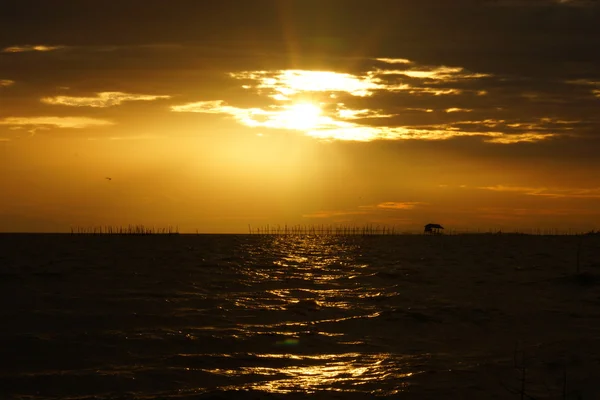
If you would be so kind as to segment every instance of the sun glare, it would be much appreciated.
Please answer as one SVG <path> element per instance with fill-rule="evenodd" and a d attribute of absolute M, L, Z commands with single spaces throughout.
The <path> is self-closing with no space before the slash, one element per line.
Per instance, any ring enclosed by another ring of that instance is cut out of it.
<path fill-rule="evenodd" d="M 322 111 L 320 107 L 310 103 L 299 103 L 291 106 L 286 110 L 281 112 L 278 117 L 282 126 L 284 126 L 289 129 L 302 130 L 309 130 L 318 126 L 320 122 Z"/>
<path fill-rule="evenodd" d="M 230 75 L 237 79 L 248 79 L 259 83 L 255 86 L 260 89 L 267 89 L 276 92 L 270 95 L 277 100 L 288 100 L 295 95 L 308 92 L 345 92 L 355 96 L 363 97 L 370 96 L 374 91 L 387 89 L 375 74 L 369 74 L 366 76 L 358 76 L 347 73 L 342 73 L 330 71 L 296 70 L 282 70 L 280 71 L 247 71 L 239 73 L 231 73 Z"/>

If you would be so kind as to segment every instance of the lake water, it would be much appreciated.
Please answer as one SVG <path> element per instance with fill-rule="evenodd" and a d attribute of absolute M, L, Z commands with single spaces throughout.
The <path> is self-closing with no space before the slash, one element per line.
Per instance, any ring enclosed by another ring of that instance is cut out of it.
<path fill-rule="evenodd" d="M 307 398 L 482 399 L 520 399 L 522 392 L 534 399 L 600 399 L 600 237 L 592 236 L 459 235 L 453 236 L 277 236 L 255 235 L 54 235 L 0 234 L 0 399 L 288 399 Z"/>

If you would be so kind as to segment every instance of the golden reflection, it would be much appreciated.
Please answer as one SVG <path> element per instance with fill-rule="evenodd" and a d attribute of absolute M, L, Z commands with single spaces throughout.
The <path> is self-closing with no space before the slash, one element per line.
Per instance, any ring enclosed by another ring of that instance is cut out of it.
<path fill-rule="evenodd" d="M 409 384 L 408 378 L 422 370 L 423 355 L 411 356 L 386 352 L 372 352 L 374 339 L 362 326 L 384 327 L 389 302 L 383 300 L 398 296 L 397 285 L 381 280 L 376 274 L 378 266 L 367 264 L 362 260 L 362 241 L 356 238 L 312 235 L 298 236 L 278 236 L 257 237 L 264 242 L 260 245 L 253 244 L 247 251 L 267 253 L 270 261 L 242 268 L 244 286 L 239 292 L 226 294 L 235 305 L 231 309 L 231 324 L 221 331 L 209 332 L 213 336 L 242 341 L 253 347 L 251 352 L 229 354 L 222 364 L 208 366 L 201 371 L 225 377 L 228 383 L 217 390 L 257 390 L 272 394 L 332 392 L 377 395 L 393 395 L 404 391 Z M 361 277 L 360 284 L 355 281 L 352 276 Z"/>
<path fill-rule="evenodd" d="M 375 275 L 368 265 L 356 260 L 360 253 L 360 246 L 352 238 L 314 236 L 277 236 L 267 238 L 263 250 L 273 256 L 270 266 L 245 269 L 245 283 L 250 287 L 264 284 L 267 288 L 259 294 L 242 292 L 235 296 L 234 305 L 240 309 L 280 312 L 282 319 L 276 320 L 248 320 L 238 325 L 247 335 L 256 335 L 270 332 L 305 333 L 334 336 L 344 336 L 340 331 L 328 331 L 326 326 L 320 324 L 333 324 L 360 319 L 377 318 L 380 314 L 380 300 L 396 294 L 394 287 L 382 288 L 376 285 L 367 287 L 357 286 L 354 277 L 370 278 Z M 276 283 L 277 287 L 268 287 Z"/>
<path fill-rule="evenodd" d="M 378 318 L 382 313 L 378 311 L 369 314 L 353 315 L 345 317 L 325 319 L 316 319 L 304 322 L 287 321 L 273 324 L 238 324 L 242 329 L 257 328 L 266 328 L 270 329 L 267 333 L 273 333 L 291 335 L 302 333 L 297 331 L 291 332 L 285 332 L 273 331 L 274 328 L 289 327 L 318 327 L 318 324 L 332 323 L 336 323 L 358 319 Z M 250 334 L 260 334 L 266 332 L 258 331 L 250 331 L 246 330 L 245 333 Z M 320 334 L 322 332 L 315 331 L 310 333 Z"/>
<path fill-rule="evenodd" d="M 291 393 L 295 392 L 312 393 L 320 391 L 365 393 L 393 395 L 405 391 L 409 384 L 404 380 L 416 373 L 407 370 L 412 361 L 407 359 L 403 367 L 398 367 L 398 360 L 390 360 L 395 357 L 387 353 L 376 354 L 345 353 L 341 354 L 298 355 L 288 354 L 255 354 L 256 357 L 273 360 L 274 364 L 279 360 L 293 361 L 295 365 L 284 365 L 280 367 L 247 366 L 236 369 L 205 369 L 204 371 L 229 377 L 251 375 L 265 379 L 240 386 L 220 389 L 231 389 L 258 390 L 270 393 Z M 390 382 L 387 386 L 382 381 Z"/>

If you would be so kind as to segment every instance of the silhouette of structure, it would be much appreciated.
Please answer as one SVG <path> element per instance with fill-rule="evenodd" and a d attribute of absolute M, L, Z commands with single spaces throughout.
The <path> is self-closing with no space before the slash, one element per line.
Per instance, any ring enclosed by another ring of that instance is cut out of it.
<path fill-rule="evenodd" d="M 442 225 L 430 223 L 424 226 L 424 233 L 427 234 L 439 234 L 443 233 L 440 231 L 444 229 Z"/>

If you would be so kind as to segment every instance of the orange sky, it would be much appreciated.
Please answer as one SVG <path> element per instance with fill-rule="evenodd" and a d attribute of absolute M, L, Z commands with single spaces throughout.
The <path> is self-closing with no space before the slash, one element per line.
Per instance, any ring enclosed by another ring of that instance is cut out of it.
<path fill-rule="evenodd" d="M 534 229 L 587 230 L 600 228 L 599 126 L 600 86 L 600 6 L 596 2 L 581 0 L 338 1 L 261 0 L 248 2 L 144 1 L 131 0 L 107 5 L 89 1 L 28 1 L 10 1 L 0 18 L 0 231 L 67 232 L 72 227 L 139 224 L 161 227 L 171 225 L 183 232 L 228 233 L 247 232 L 247 225 L 389 225 L 401 231 L 419 231 L 430 221 L 457 231 Z"/>

